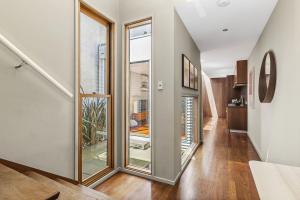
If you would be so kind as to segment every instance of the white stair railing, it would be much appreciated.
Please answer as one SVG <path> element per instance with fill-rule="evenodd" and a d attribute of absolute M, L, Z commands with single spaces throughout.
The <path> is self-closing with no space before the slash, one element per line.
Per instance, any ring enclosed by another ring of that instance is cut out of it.
<path fill-rule="evenodd" d="M 39 73 L 45 78 L 59 89 L 64 93 L 71 98 L 73 98 L 73 94 L 69 91 L 61 84 L 57 81 L 43 69 L 36 63 L 32 60 L 20 50 L 6 38 L 1 34 L 0 35 L 0 42 L 13 52 L 18 56 L 20 57 L 23 62 L 23 64 L 15 67 L 18 68 L 22 66 L 24 64 L 26 64 Z"/>

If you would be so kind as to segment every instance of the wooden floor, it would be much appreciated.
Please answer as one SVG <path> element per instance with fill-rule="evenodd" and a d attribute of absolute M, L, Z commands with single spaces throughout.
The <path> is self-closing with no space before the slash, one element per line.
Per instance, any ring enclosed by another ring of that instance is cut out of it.
<path fill-rule="evenodd" d="M 206 118 L 204 126 L 204 143 L 198 150 L 178 182 L 175 186 L 173 186 L 148 180 L 123 173 L 119 173 L 97 187 L 95 189 L 117 199 L 133 199 L 142 200 L 153 199 L 157 200 L 161 199 L 182 199 L 187 200 L 206 199 L 210 200 L 219 199 L 250 199 L 252 200 L 259 199 L 257 192 L 250 170 L 248 163 L 249 160 L 260 160 L 246 135 L 244 134 L 229 134 L 226 127 L 226 121 L 221 119 L 215 121 Z"/>

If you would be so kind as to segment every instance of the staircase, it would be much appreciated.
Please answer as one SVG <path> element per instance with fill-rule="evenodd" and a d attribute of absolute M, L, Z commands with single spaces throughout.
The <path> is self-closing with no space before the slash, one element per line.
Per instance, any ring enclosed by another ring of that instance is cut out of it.
<path fill-rule="evenodd" d="M 75 185 L 60 179 L 53 180 L 49 178 L 32 171 L 21 173 L 10 168 L 0 163 L 0 199 L 13 200 L 54 200 L 58 199 L 67 200 L 111 200 L 111 198 L 102 193 L 96 191 L 87 187 L 80 185 Z"/>

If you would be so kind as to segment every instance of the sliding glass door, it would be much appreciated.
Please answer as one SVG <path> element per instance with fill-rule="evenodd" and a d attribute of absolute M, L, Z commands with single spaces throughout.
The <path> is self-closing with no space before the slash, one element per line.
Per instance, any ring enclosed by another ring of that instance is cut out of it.
<path fill-rule="evenodd" d="M 112 167 L 112 116 L 111 69 L 110 58 L 111 28 L 110 23 L 83 5 L 81 5 L 80 12 L 80 56 L 79 79 L 79 141 L 80 145 L 79 156 L 79 180 L 84 183 L 88 184 L 102 175 Z"/>
<path fill-rule="evenodd" d="M 151 52 L 152 30 L 151 19 L 148 19 L 126 25 L 126 145 L 125 154 L 126 160 L 125 167 L 135 170 L 147 173 L 151 173 L 151 127 Z"/>

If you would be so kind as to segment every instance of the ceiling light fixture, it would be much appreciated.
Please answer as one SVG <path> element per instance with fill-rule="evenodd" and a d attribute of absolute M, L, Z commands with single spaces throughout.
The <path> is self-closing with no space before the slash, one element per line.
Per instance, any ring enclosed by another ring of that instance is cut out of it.
<path fill-rule="evenodd" d="M 230 5 L 231 1 L 229 0 L 217 0 L 217 5 L 220 7 L 228 7 L 226 6 Z"/>
<path fill-rule="evenodd" d="M 221 30 L 224 32 L 228 32 L 230 30 L 226 28 Z"/>

